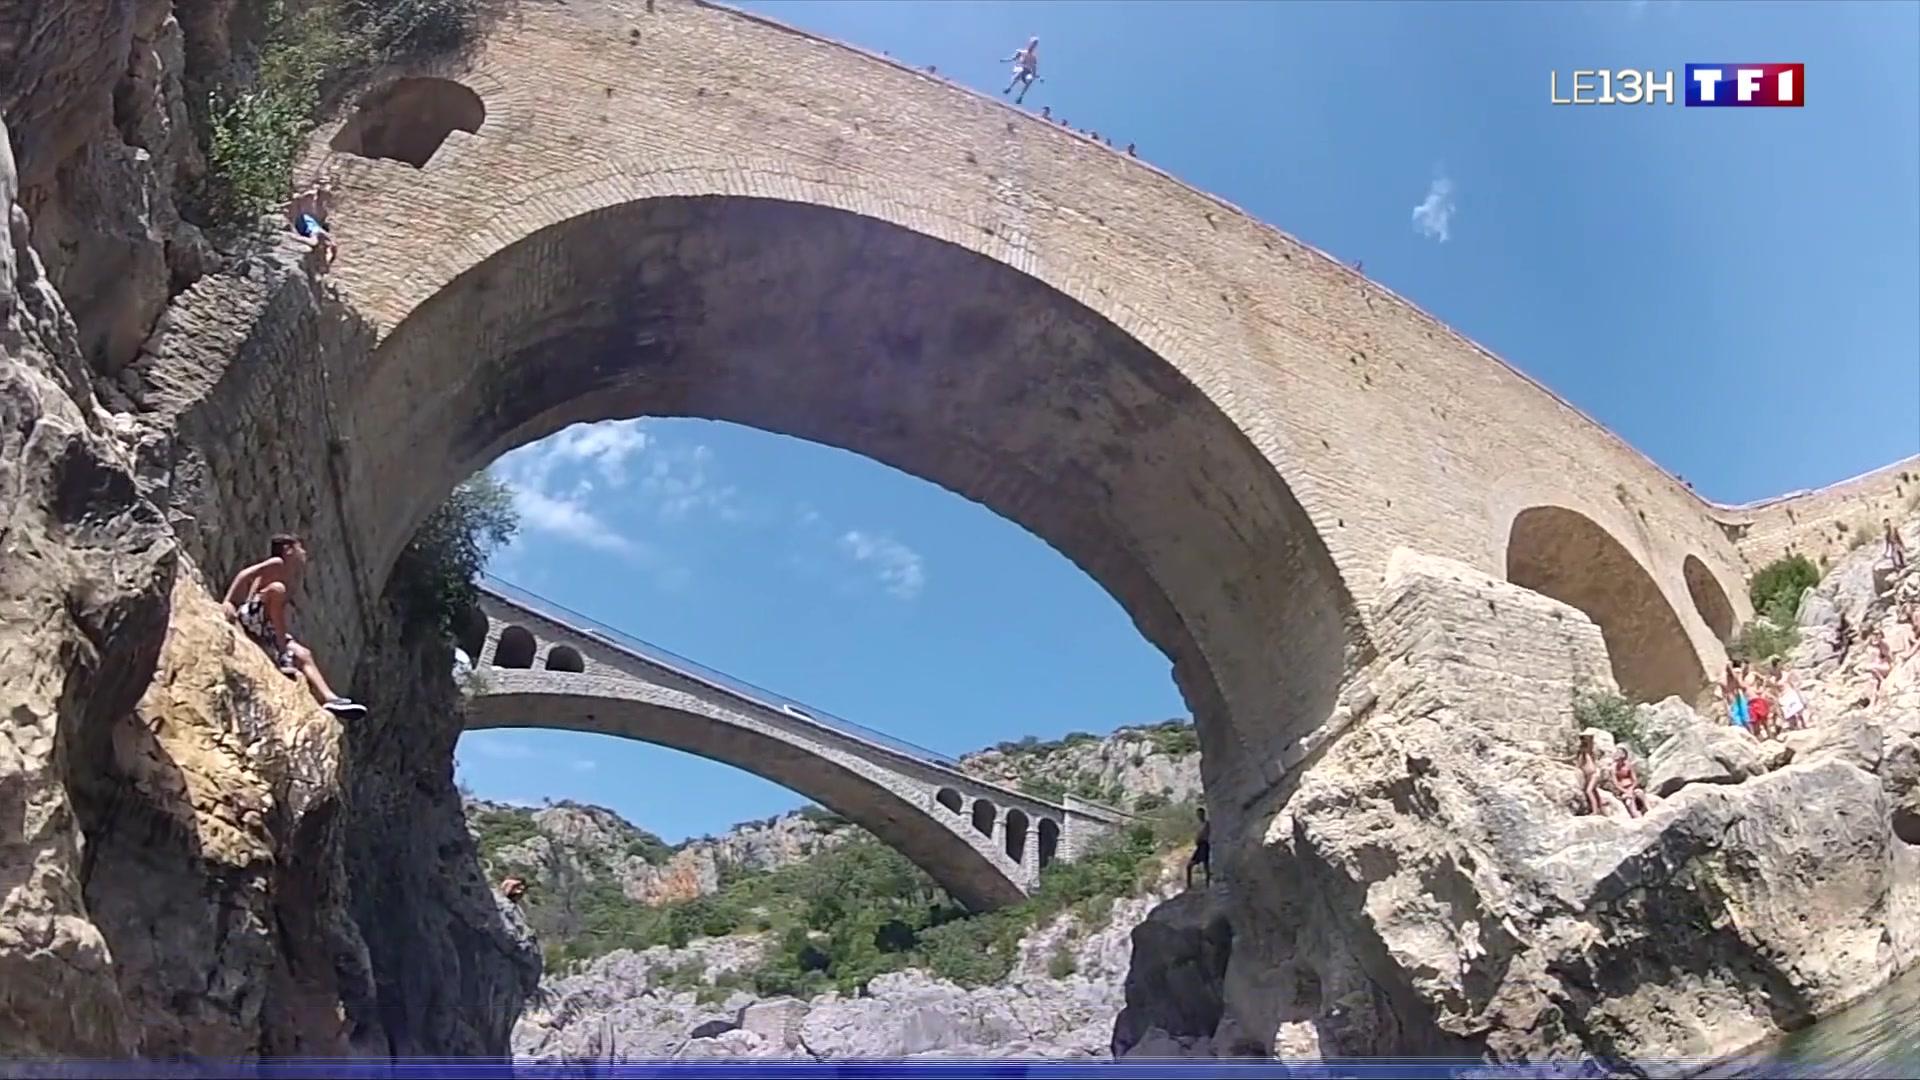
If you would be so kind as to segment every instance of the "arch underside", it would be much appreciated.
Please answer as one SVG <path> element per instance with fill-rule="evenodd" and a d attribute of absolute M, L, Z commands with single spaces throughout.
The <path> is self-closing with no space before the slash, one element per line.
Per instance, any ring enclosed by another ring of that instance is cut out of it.
<path fill-rule="evenodd" d="M 1508 538 L 1507 569 L 1509 581 L 1579 608 L 1601 629 L 1616 681 L 1626 697 L 1650 703 L 1675 695 L 1691 701 L 1705 684 L 1705 672 L 1684 627 L 1651 575 L 1617 539 L 1586 515 L 1556 505 L 1525 509 L 1515 518 Z"/>
<path fill-rule="evenodd" d="M 1212 798 L 1251 799 L 1276 778 L 1279 750 L 1329 717 L 1361 625 L 1321 538 L 1269 460 L 1179 369 L 1087 307 L 995 259 L 871 218 L 800 203 L 716 197 L 652 199 L 587 214 L 537 232 L 469 269 L 398 325 L 376 352 L 351 408 L 355 474 L 392 480 L 348 486 L 354 519 L 374 530 L 368 561 L 382 579 L 413 529 L 456 483 L 506 451 L 576 423 L 637 416 L 687 416 L 732 421 L 849 450 L 911 473 L 981 503 L 1039 536 L 1102 584 L 1165 655 L 1200 728 Z"/>
<path fill-rule="evenodd" d="M 482 692 L 471 699 L 467 729 L 524 728 L 567 730 L 627 738 L 691 753 L 738 768 L 781 785 L 862 826 L 927 872 L 955 899 L 974 910 L 986 910 L 1020 902 L 1025 894 L 1013 879 L 1014 865 L 1001 865 L 916 804 L 874 778 L 846 768 L 801 747 L 713 716 L 615 694 L 523 692 Z"/>
<path fill-rule="evenodd" d="M 1735 627 L 1736 615 L 1726 593 L 1701 559 L 1689 554 L 1683 561 L 1683 572 L 1690 596 L 1703 620 L 1718 639 L 1723 642 L 1730 641 Z"/>

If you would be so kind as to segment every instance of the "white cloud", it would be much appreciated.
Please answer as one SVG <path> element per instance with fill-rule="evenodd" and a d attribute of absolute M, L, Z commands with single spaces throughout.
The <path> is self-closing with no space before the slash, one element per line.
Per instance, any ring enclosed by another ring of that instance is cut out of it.
<path fill-rule="evenodd" d="M 710 470 L 714 455 L 708 446 L 700 445 L 689 450 L 655 454 L 640 484 L 640 491 L 652 499 L 655 511 L 663 521 L 682 521 L 696 512 L 709 512 L 727 522 L 743 521 L 745 515 L 738 505 L 736 488 L 729 485 L 715 485 Z"/>
<path fill-rule="evenodd" d="M 579 772 L 590 772 L 597 769 L 597 762 L 590 759 L 575 759 L 570 764 L 573 770 Z"/>
<path fill-rule="evenodd" d="M 634 541 L 618 533 L 587 505 L 586 494 L 577 488 L 568 494 L 557 496 L 511 479 L 505 479 L 513 494 L 521 525 L 530 530 L 548 533 L 595 549 L 626 554 L 634 553 L 639 549 Z"/>
<path fill-rule="evenodd" d="M 853 529 L 842 535 L 839 542 L 842 550 L 856 562 L 869 566 L 877 579 L 889 594 L 903 600 L 911 600 L 921 592 L 925 583 L 924 560 L 918 552 L 888 537 L 874 535 Z"/>
<path fill-rule="evenodd" d="M 1412 219 L 1415 229 L 1422 234 L 1441 243 L 1447 242 L 1450 237 L 1450 221 L 1456 209 L 1453 181 L 1441 174 L 1432 181 L 1424 200 L 1412 210 Z"/>
<path fill-rule="evenodd" d="M 573 425 L 547 438 L 517 449 L 501 457 L 498 467 L 521 478 L 531 487 L 544 488 L 553 472 L 562 465 L 589 466 L 596 470 L 608 486 L 618 488 L 626 483 L 628 462 L 652 447 L 656 440 L 642 428 L 643 420 L 632 419 Z"/>

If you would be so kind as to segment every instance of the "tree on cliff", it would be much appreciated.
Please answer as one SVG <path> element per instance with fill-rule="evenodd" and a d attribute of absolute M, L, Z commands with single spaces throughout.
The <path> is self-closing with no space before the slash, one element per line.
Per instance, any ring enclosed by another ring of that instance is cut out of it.
<path fill-rule="evenodd" d="M 509 542 L 519 527 L 511 489 L 484 471 L 461 484 L 441 507 L 428 517 L 395 564 L 388 591 L 402 616 L 404 629 L 408 634 L 428 632 L 452 635 L 457 617 L 477 602 L 475 580 L 491 551 Z"/>

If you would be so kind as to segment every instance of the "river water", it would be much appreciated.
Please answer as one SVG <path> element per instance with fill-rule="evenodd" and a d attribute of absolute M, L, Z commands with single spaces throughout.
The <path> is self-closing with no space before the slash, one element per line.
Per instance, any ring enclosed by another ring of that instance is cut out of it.
<path fill-rule="evenodd" d="M 1784 1038 L 1775 1046 L 1765 1047 L 1735 1066 L 1711 1071 L 1706 1076 L 1733 1078 L 1920 1078 L 1920 969 L 1915 969 L 1852 1008 Z"/>

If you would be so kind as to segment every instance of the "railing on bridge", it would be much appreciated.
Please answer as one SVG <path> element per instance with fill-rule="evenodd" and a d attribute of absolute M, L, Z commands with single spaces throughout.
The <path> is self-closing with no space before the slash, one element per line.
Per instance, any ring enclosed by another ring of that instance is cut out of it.
<path fill-rule="evenodd" d="M 480 575 L 479 588 L 515 606 L 525 608 L 586 637 L 590 637 L 649 662 L 791 717 L 817 726 L 888 748 L 905 756 L 958 771 L 961 764 L 955 759 L 904 741 L 728 675 L 664 649 L 546 599 L 489 574 Z"/>

